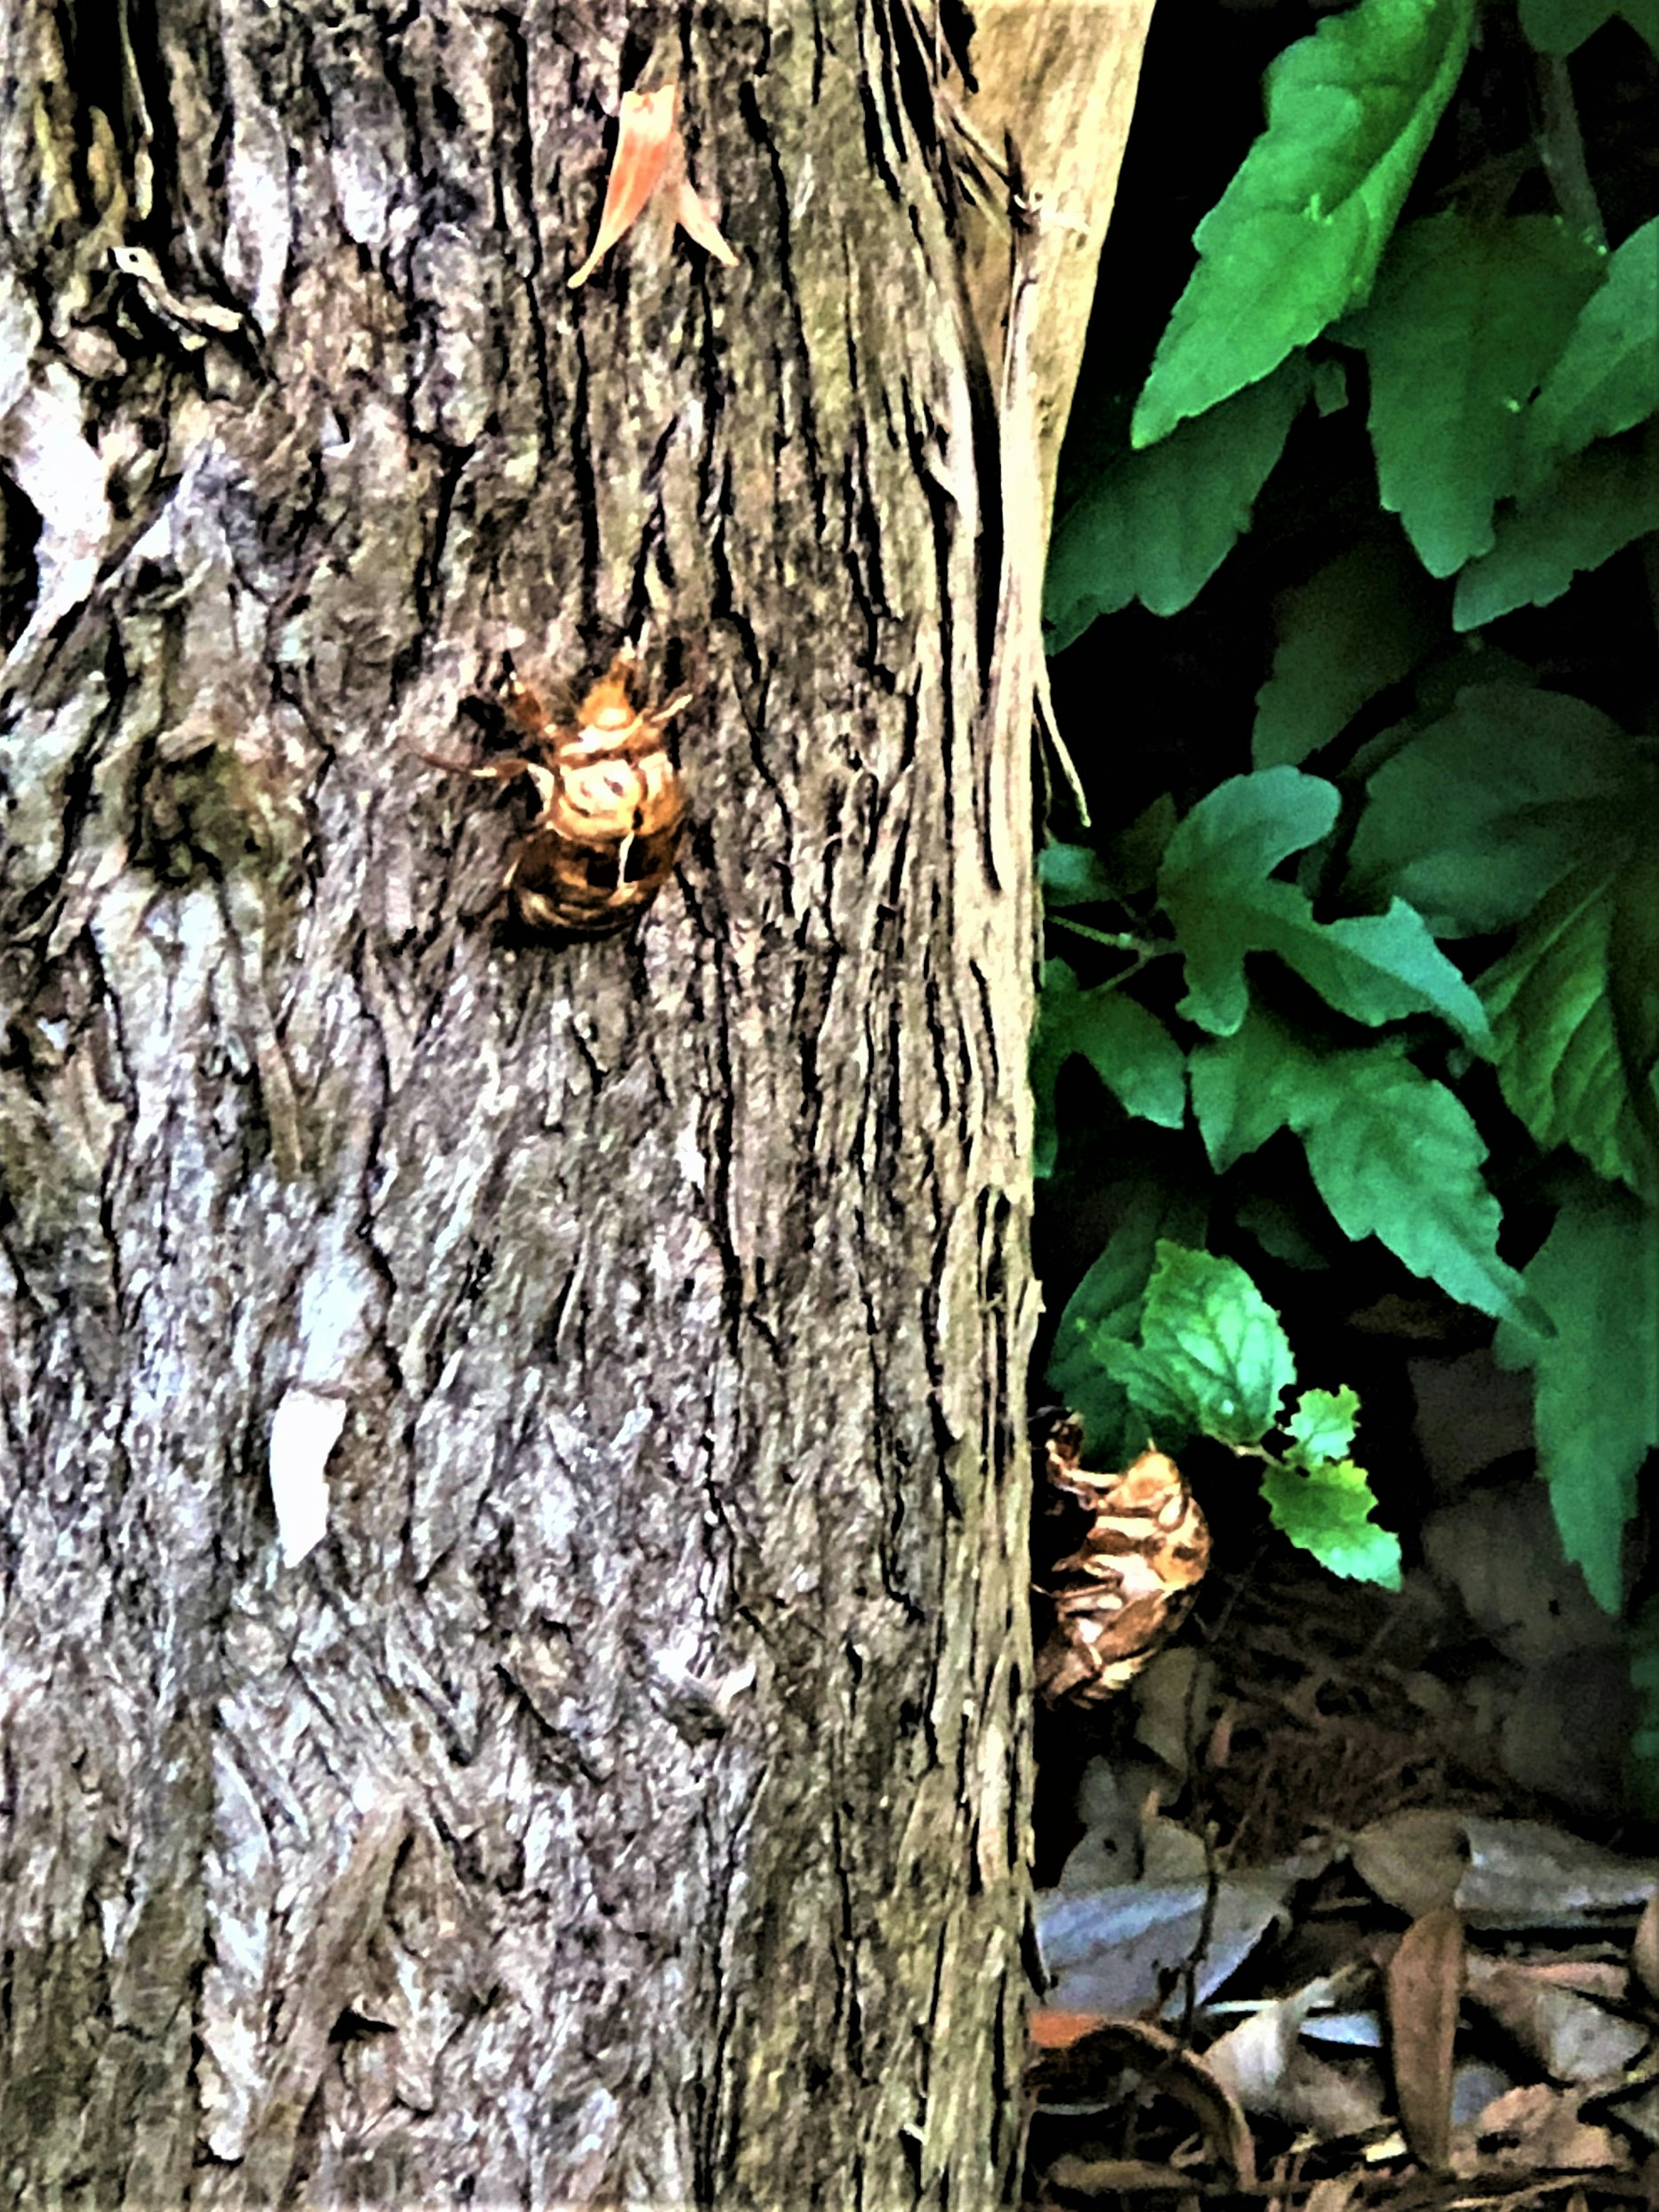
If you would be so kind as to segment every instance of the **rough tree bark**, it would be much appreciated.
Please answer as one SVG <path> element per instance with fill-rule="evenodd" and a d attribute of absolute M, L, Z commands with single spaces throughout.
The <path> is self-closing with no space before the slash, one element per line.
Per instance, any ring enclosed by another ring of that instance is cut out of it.
<path fill-rule="evenodd" d="M 951 198 L 947 39 L 902 9 L 599 5 L 21 0 L 0 21 L 12 113 L 0 141 L 0 423 L 7 639 L 0 1090 L 0 2203 L 100 2208 L 597 2203 L 992 2204 L 1018 2158 L 1027 1688 L 1022 1384 L 1036 1303 L 1026 1255 L 1033 577 L 1011 592 L 997 486 L 1036 449 L 997 439 Z M 635 938 L 564 949 L 507 941 L 487 908 L 512 837 L 510 809 L 409 752 L 458 749 L 456 708 L 501 668 L 587 674 L 646 619 L 696 672 L 680 740 L 696 815 L 680 868 Z M 731 270 L 644 225 L 580 294 L 620 91 L 647 65 L 682 82 L 693 172 L 740 255 Z M 330 1436 L 326 1540 L 288 1565 L 272 1511 L 271 1436 Z"/>

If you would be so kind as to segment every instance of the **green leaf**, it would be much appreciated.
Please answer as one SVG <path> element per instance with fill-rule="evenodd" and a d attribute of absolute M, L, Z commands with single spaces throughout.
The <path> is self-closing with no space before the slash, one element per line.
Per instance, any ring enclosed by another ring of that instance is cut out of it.
<path fill-rule="evenodd" d="M 1104 856 L 1107 871 L 1121 898 L 1130 898 L 1152 889 L 1177 819 L 1174 799 L 1167 791 L 1155 799 L 1125 828 L 1106 837 Z"/>
<path fill-rule="evenodd" d="M 1079 905 L 1126 902 L 1151 888 L 1176 819 L 1173 798 L 1164 792 L 1125 827 L 1107 834 L 1092 846 L 1050 842 L 1039 855 L 1039 875 L 1046 907 L 1058 910 Z"/>
<path fill-rule="evenodd" d="M 1401 1585 L 1400 1540 L 1370 1520 L 1376 1504 L 1366 1474 L 1346 1459 L 1315 1463 L 1305 1469 L 1271 1465 L 1264 1474 L 1262 1489 L 1274 1525 L 1334 1573 L 1397 1590 Z"/>
<path fill-rule="evenodd" d="M 1542 1149 L 1569 1144 L 1601 1175 L 1659 1200 L 1659 810 L 1651 784 L 1642 799 L 1632 791 L 1623 821 L 1608 826 L 1604 848 L 1559 884 L 1525 924 L 1513 950 L 1482 978 L 1481 989 L 1492 1018 L 1495 1063 L 1505 1100 Z"/>
<path fill-rule="evenodd" d="M 1045 906 L 1055 909 L 1111 901 L 1116 896 L 1113 883 L 1094 848 L 1056 842 L 1047 844 L 1039 855 L 1039 877 Z"/>
<path fill-rule="evenodd" d="M 1103 1345 L 1133 1337 L 1139 1329 L 1142 1305 L 1160 1237 L 1187 1243 L 1201 1242 L 1207 1224 L 1207 1205 L 1194 1194 L 1144 1171 L 1100 1194 L 1110 1207 L 1115 1224 L 1105 1247 L 1061 1312 L 1046 1380 L 1058 1398 L 1080 1413 L 1097 1448 L 1126 1466 L 1147 1442 L 1145 1417 L 1132 1413 L 1127 1392 L 1106 1371 Z M 1177 1449 L 1189 1431 L 1167 1438 L 1167 1449 Z"/>
<path fill-rule="evenodd" d="M 1465 688 L 1450 713 L 1413 737 L 1370 778 L 1367 803 L 1350 850 L 1350 881 L 1361 896 L 1403 896 L 1437 934 L 1457 937 L 1494 932 L 1522 920 L 1559 880 L 1622 830 L 1632 799 L 1641 816 L 1648 783 L 1635 747 L 1599 709 L 1561 693 L 1500 684 Z"/>
<path fill-rule="evenodd" d="M 1563 459 L 1600 438 L 1613 436 L 1644 422 L 1659 410 L 1659 216 L 1633 233 L 1605 262 L 1606 280 L 1585 306 L 1525 421 L 1522 490 L 1531 491 L 1542 483 Z"/>
<path fill-rule="evenodd" d="M 1295 1380 L 1290 1346 L 1277 1316 L 1236 1261 L 1160 1240 L 1141 1317 L 1139 1346 L 1119 1342 L 1106 1347 L 1108 1369 L 1146 1415 L 1158 1440 L 1196 1431 L 1230 1443 L 1254 1443 L 1278 1424 L 1279 1396 Z"/>
<path fill-rule="evenodd" d="M 1365 702 L 1414 668 L 1442 635 L 1444 617 L 1437 595 L 1397 539 L 1364 539 L 1334 558 L 1305 583 L 1280 593 L 1274 608 L 1278 644 L 1269 679 L 1258 694 L 1252 757 L 1257 768 L 1297 764 L 1334 738 Z"/>
<path fill-rule="evenodd" d="M 1477 1127 L 1456 1096 L 1413 1066 L 1395 1038 L 1359 1048 L 1319 1053 L 1283 1024 L 1255 1012 L 1235 1036 L 1197 1048 L 1189 1064 L 1193 1101 L 1201 1134 L 1217 1172 L 1287 1125 L 1303 1139 L 1315 1185 L 1345 1235 L 1354 1241 L 1374 1233 L 1413 1273 L 1437 1283 L 1452 1297 L 1489 1314 L 1504 1314 L 1521 1293 L 1521 1279 L 1496 1255 L 1500 1212 L 1480 1176 L 1486 1149 Z"/>
<path fill-rule="evenodd" d="M 1054 1119 L 1054 1089 L 1061 1066 L 1075 1054 L 1085 1057 L 1127 1112 L 1167 1127 L 1180 1127 L 1185 1115 L 1184 1054 L 1156 1017 L 1110 984 L 1080 990 L 1070 965 L 1062 960 L 1049 960 L 1044 966 L 1037 1029 L 1032 1051 L 1031 1079 L 1037 1115 L 1035 1171 L 1040 1177 L 1053 1173 L 1059 1141 Z"/>
<path fill-rule="evenodd" d="M 1527 1292 L 1555 1330 L 1547 1336 L 1516 1320 L 1500 1325 L 1493 1347 L 1502 1364 L 1533 1368 L 1540 1473 L 1547 1482 L 1566 1554 L 1581 1566 L 1594 1597 L 1609 1613 L 1620 1610 L 1623 1594 L 1622 1537 L 1638 1504 L 1637 1474 L 1659 1439 L 1659 1212 L 1611 1190 L 1571 1198 L 1563 1206 L 1546 1242 L 1526 1271 Z"/>
<path fill-rule="evenodd" d="M 1496 1255 L 1501 1211 L 1480 1176 L 1487 1150 L 1468 1111 L 1451 1091 L 1426 1077 L 1400 1053 L 1382 1043 L 1366 1054 L 1345 1054 L 1348 1105 L 1303 1132 L 1313 1180 L 1342 1231 L 1352 1240 L 1374 1233 L 1415 1274 L 1439 1284 L 1449 1295 L 1487 1314 L 1502 1314 L 1512 1304 L 1522 1287 L 1514 1272 Z"/>
<path fill-rule="evenodd" d="M 1137 407 L 1131 439 L 1137 447 L 1154 445 L 1178 424 L 1264 378 L 1366 294 L 1423 153 L 1464 65 L 1474 15 L 1473 0 L 1362 0 L 1281 53 L 1267 75 L 1267 128 L 1194 237 L 1200 261 L 1170 318 Z"/>
<path fill-rule="evenodd" d="M 1285 1455 L 1288 1463 L 1304 1468 L 1319 1460 L 1342 1461 L 1352 1448 L 1360 1408 L 1359 1395 L 1347 1385 L 1333 1393 L 1312 1389 L 1303 1394 L 1294 1412 L 1282 1425 L 1293 1441 L 1293 1449 Z"/>
<path fill-rule="evenodd" d="M 1626 439 L 1600 442 L 1564 465 L 1531 500 L 1498 517 L 1492 550 L 1469 566 L 1458 579 L 1454 605 L 1454 627 L 1467 632 L 1525 605 L 1548 605 L 1567 591 L 1576 574 L 1594 569 L 1632 542 L 1659 529 L 1659 422 Z"/>
<path fill-rule="evenodd" d="M 1382 506 L 1398 515 L 1428 572 L 1443 578 L 1492 546 L 1494 503 L 1514 489 L 1520 459 L 1524 410 L 1565 344 L 1580 311 L 1603 279 L 1604 257 L 1555 217 L 1538 216 L 1480 222 L 1449 211 L 1407 226 L 1392 241 L 1372 302 L 1342 333 L 1364 349 L 1370 367 L 1370 426 Z"/>
<path fill-rule="evenodd" d="M 1201 799 L 1172 835 L 1158 878 L 1159 895 L 1185 959 L 1188 989 L 1178 1012 L 1218 1036 L 1237 1030 L 1249 1002 L 1243 962 L 1250 951 L 1273 951 L 1341 1012 L 1371 1026 L 1418 1012 L 1437 1012 L 1474 1042 L 1485 1042 L 1486 1028 L 1479 1001 L 1456 968 L 1439 951 L 1418 914 L 1396 899 L 1385 915 L 1318 922 L 1305 894 L 1294 885 L 1271 880 L 1271 872 L 1288 854 L 1316 842 L 1334 823 L 1340 799 L 1333 785 L 1290 768 L 1275 768 L 1231 779 Z"/>
<path fill-rule="evenodd" d="M 1568 55 L 1614 15 L 1622 16 L 1659 53 L 1659 0 L 1520 0 L 1520 21 L 1527 39 L 1540 52 Z"/>
<path fill-rule="evenodd" d="M 1157 615 L 1175 613 L 1192 602 L 1249 525 L 1255 501 L 1311 386 L 1310 371 L 1299 357 L 1285 364 L 1277 374 L 1192 422 L 1151 453 L 1121 451 L 1102 467 L 1058 522 L 1045 578 L 1045 615 L 1049 653 L 1062 652 L 1101 615 L 1117 612 L 1136 599 Z"/>
<path fill-rule="evenodd" d="M 1201 1044 L 1190 1054 L 1189 1076 L 1194 1115 L 1213 1170 L 1218 1176 L 1284 1128 L 1312 1126 L 1334 1108 L 1331 1099 L 1348 1071 L 1321 1056 L 1289 1026 L 1261 1010 L 1254 1010 L 1233 1035 L 1217 1042 Z"/>

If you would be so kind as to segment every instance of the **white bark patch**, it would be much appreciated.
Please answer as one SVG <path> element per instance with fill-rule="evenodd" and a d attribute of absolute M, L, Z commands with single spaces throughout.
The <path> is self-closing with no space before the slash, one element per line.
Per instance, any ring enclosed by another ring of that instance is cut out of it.
<path fill-rule="evenodd" d="M 14 480 L 40 516 L 40 532 L 34 550 L 39 582 L 31 618 L 12 652 L 16 660 L 91 592 L 112 526 L 101 459 L 84 435 L 84 414 L 78 382 L 62 364 L 50 363 L 0 426 L 0 451 L 9 459 Z"/>
<path fill-rule="evenodd" d="M 293 1387 L 284 1395 L 273 1419 L 270 1447 L 269 1475 L 284 1565 L 298 1565 L 321 1542 L 327 1531 L 329 1507 L 325 1467 L 343 1426 L 347 1408 L 343 1399 L 325 1396 L 303 1387 Z"/>

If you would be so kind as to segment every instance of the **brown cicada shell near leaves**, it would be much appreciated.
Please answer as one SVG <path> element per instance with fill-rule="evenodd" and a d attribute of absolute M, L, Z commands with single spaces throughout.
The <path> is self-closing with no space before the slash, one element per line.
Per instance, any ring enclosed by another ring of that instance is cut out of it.
<path fill-rule="evenodd" d="M 1039 1594 L 1052 1609 L 1052 1626 L 1036 1662 L 1038 1692 L 1048 1701 L 1100 1702 L 1122 1690 L 1159 1650 L 1184 1620 L 1209 1564 L 1210 1538 L 1206 1523 L 1179 1469 L 1170 1459 L 1150 1449 L 1121 1474 L 1092 1474 L 1082 1468 L 1083 1425 L 1077 1414 L 1067 1413 L 1051 1422 L 1042 1442 L 1048 1481 L 1057 1510 L 1088 1516 L 1081 1543 L 1055 1564 Z"/>
<path fill-rule="evenodd" d="M 422 752 L 417 757 L 447 770 L 505 783 L 524 779 L 533 791 L 538 810 L 511 860 L 502 887 L 519 920 L 531 933 L 545 937 L 599 938 L 623 929 L 647 906 L 673 872 L 688 810 L 684 785 L 665 738 L 666 725 L 689 704 L 692 695 L 684 690 L 660 705 L 641 704 L 636 696 L 640 658 L 635 647 L 625 644 L 604 677 L 581 697 L 568 724 L 555 722 L 535 692 L 514 677 L 500 708 L 521 750 L 501 759 L 456 760 Z"/>

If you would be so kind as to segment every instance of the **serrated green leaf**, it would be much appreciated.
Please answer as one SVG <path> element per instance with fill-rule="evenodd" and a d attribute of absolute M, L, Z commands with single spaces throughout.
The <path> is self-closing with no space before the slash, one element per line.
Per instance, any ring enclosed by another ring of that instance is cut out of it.
<path fill-rule="evenodd" d="M 1315 1184 L 1344 1234 L 1355 1241 L 1374 1233 L 1414 1273 L 1439 1284 L 1450 1296 L 1486 1313 L 1503 1314 L 1521 1293 L 1521 1279 L 1496 1255 L 1500 1212 L 1480 1176 L 1486 1149 L 1472 1119 L 1455 1095 L 1415 1068 L 1397 1040 L 1382 1040 L 1360 1049 L 1317 1053 L 1285 1024 L 1255 1012 L 1235 1036 L 1197 1048 L 1190 1059 L 1191 1092 L 1200 1133 L 1218 1171 L 1287 1125 L 1303 1139 Z"/>
<path fill-rule="evenodd" d="M 1046 1378 L 1048 1386 L 1064 1403 L 1082 1413 L 1091 1441 L 1115 1464 L 1127 1464 L 1147 1443 L 1145 1418 L 1131 1413 L 1127 1394 L 1106 1371 L 1102 1347 L 1108 1341 L 1132 1339 L 1138 1331 L 1145 1294 L 1160 1237 L 1184 1243 L 1202 1242 L 1207 1223 L 1207 1206 L 1200 1196 L 1144 1171 L 1102 1194 L 1114 1217 L 1112 1235 L 1061 1313 Z M 1190 1431 L 1166 1439 L 1165 1449 L 1177 1450 Z"/>
<path fill-rule="evenodd" d="M 1267 1013 L 1255 1009 L 1231 1037 L 1197 1047 L 1189 1058 L 1189 1080 L 1195 1117 L 1212 1168 L 1218 1176 L 1283 1128 L 1313 1123 L 1329 1109 L 1328 1097 L 1340 1083 L 1328 1073 L 1332 1063 L 1318 1056 L 1289 1026 Z"/>
<path fill-rule="evenodd" d="M 1185 963 L 1188 989 L 1177 1011 L 1215 1035 L 1230 1035 L 1243 1021 L 1249 1000 L 1243 962 L 1249 952 L 1274 952 L 1342 1012 L 1372 1026 L 1420 1011 L 1438 1013 L 1474 1042 L 1485 1042 L 1485 1020 L 1477 998 L 1455 967 L 1438 950 L 1418 914 L 1396 899 L 1386 915 L 1319 922 L 1302 890 L 1271 878 L 1271 871 L 1289 854 L 1316 842 L 1334 823 L 1340 800 L 1334 786 L 1286 767 L 1231 779 L 1194 806 L 1170 839 L 1158 884 Z"/>
<path fill-rule="evenodd" d="M 1293 1440 L 1293 1449 L 1285 1455 L 1291 1464 L 1305 1467 L 1314 1461 L 1343 1461 L 1352 1448 L 1360 1410 L 1359 1395 L 1349 1386 L 1341 1386 L 1335 1393 L 1311 1389 L 1302 1395 L 1293 1413 L 1283 1424 L 1285 1431 Z"/>
<path fill-rule="evenodd" d="M 1398 1538 L 1370 1520 L 1376 1504 L 1364 1471 L 1347 1461 L 1318 1462 L 1304 1470 L 1272 1465 L 1263 1475 L 1262 1492 L 1274 1525 L 1334 1573 L 1397 1590 L 1401 1585 L 1401 1550 Z"/>
<path fill-rule="evenodd" d="M 1659 53 L 1659 0 L 1520 0 L 1520 21 L 1528 40 L 1541 53 L 1568 55 L 1614 15 L 1621 16 Z"/>
<path fill-rule="evenodd" d="M 1623 1598 L 1622 1539 L 1638 1502 L 1638 1472 L 1659 1436 L 1659 1212 L 1611 1189 L 1570 1198 L 1526 1273 L 1527 1292 L 1555 1329 L 1548 1337 L 1516 1321 L 1500 1325 L 1493 1349 L 1503 1365 L 1534 1369 L 1540 1461 L 1567 1556 L 1581 1566 L 1593 1595 L 1607 1612 L 1618 1612 Z"/>
<path fill-rule="evenodd" d="M 1441 601 L 1403 546 L 1394 538 L 1364 539 L 1340 555 L 1306 582 L 1279 595 L 1274 610 L 1277 647 L 1269 679 L 1258 694 L 1252 757 L 1257 768 L 1297 764 L 1337 736 L 1364 702 L 1411 672 L 1439 640 L 1445 623 Z"/>
<path fill-rule="evenodd" d="M 1037 1117 L 1035 1171 L 1040 1177 L 1054 1172 L 1058 1141 L 1052 1103 L 1060 1068 L 1074 1054 L 1085 1056 L 1127 1112 L 1167 1127 L 1180 1127 L 1185 1115 L 1184 1054 L 1156 1017 L 1111 984 L 1080 989 L 1073 971 L 1063 959 L 1045 962 L 1030 1072 Z"/>
<path fill-rule="evenodd" d="M 1487 1041 L 1486 1022 L 1478 997 L 1453 963 L 1438 948 L 1419 913 L 1397 898 L 1383 915 L 1343 919 L 1323 924 L 1298 921 L 1294 935 L 1283 934 L 1272 947 L 1336 1009 L 1372 1027 L 1419 1012 L 1436 1013 L 1453 1025 L 1471 1043 L 1483 1047 Z"/>
<path fill-rule="evenodd" d="M 1637 231 L 1607 258 L 1605 282 L 1586 303 L 1525 420 L 1521 489 L 1524 494 L 1537 489 L 1569 455 L 1645 422 L 1659 410 L 1659 224 L 1658 216 Z"/>
<path fill-rule="evenodd" d="M 1106 463 L 1059 520 L 1043 586 L 1048 651 L 1058 654 L 1102 615 L 1118 611 L 1137 599 L 1157 615 L 1174 614 L 1192 602 L 1249 525 L 1255 501 L 1310 388 L 1310 371 L 1300 358 L 1285 362 L 1277 374 L 1201 416 L 1150 453 L 1123 450 Z"/>
<path fill-rule="evenodd" d="M 1443 578 L 1492 546 L 1494 504 L 1514 489 L 1521 455 L 1523 411 L 1565 343 L 1577 318 L 1603 278 L 1604 256 L 1554 217 L 1537 216 L 1481 222 L 1450 211 L 1408 225 L 1389 246 L 1372 302 L 1342 333 L 1365 351 L 1371 369 L 1370 425 L 1383 507 L 1398 514 L 1429 574 Z"/>
<path fill-rule="evenodd" d="M 1543 1150 L 1569 1144 L 1602 1176 L 1623 1182 L 1644 1198 L 1659 1200 L 1659 808 L 1650 785 L 1644 805 L 1630 793 L 1623 821 L 1608 828 L 1603 849 L 1559 884 L 1526 922 L 1514 947 L 1480 981 L 1492 1019 L 1495 1063 L 1505 1100 Z"/>
<path fill-rule="evenodd" d="M 1350 1101 L 1346 1112 L 1329 1115 L 1304 1132 L 1310 1173 L 1340 1227 L 1352 1240 L 1375 1233 L 1413 1273 L 1438 1284 L 1450 1296 L 1489 1315 L 1505 1313 L 1521 1292 L 1520 1279 L 1495 1253 L 1501 1212 L 1480 1174 L 1487 1149 L 1462 1100 L 1383 1044 L 1367 1054 L 1346 1054 Z"/>
<path fill-rule="evenodd" d="M 1499 684 L 1464 689 L 1451 713 L 1411 738 L 1369 781 L 1367 801 L 1350 853 L 1350 880 L 1362 896 L 1403 896 L 1437 934 L 1459 937 L 1493 932 L 1522 920 L 1561 878 L 1619 831 L 1633 797 L 1640 814 L 1647 778 L 1635 748 L 1608 717 L 1585 702 L 1557 692 Z"/>
<path fill-rule="evenodd" d="M 1291 1349 L 1277 1316 L 1236 1261 L 1160 1240 L 1142 1311 L 1139 1346 L 1120 1342 L 1105 1347 L 1107 1369 L 1147 1417 L 1152 1434 L 1168 1449 L 1165 1437 L 1196 1431 L 1229 1443 L 1254 1443 L 1278 1424 L 1279 1396 L 1295 1380 Z"/>
<path fill-rule="evenodd" d="M 1454 627 L 1461 632 L 1474 629 L 1526 605 L 1548 605 L 1565 592 L 1577 573 L 1593 570 L 1634 540 L 1659 529 L 1659 422 L 1624 439 L 1599 442 L 1563 466 L 1532 500 L 1498 516 L 1492 551 L 1470 565 L 1458 579 L 1454 604 Z"/>
<path fill-rule="evenodd" d="M 1473 0 L 1362 0 L 1281 53 L 1267 75 L 1267 127 L 1194 238 L 1200 258 L 1164 333 L 1135 413 L 1132 442 L 1144 447 L 1267 375 L 1366 295 L 1419 162 L 1464 65 L 1474 15 Z"/>

